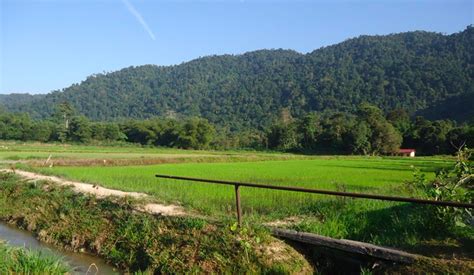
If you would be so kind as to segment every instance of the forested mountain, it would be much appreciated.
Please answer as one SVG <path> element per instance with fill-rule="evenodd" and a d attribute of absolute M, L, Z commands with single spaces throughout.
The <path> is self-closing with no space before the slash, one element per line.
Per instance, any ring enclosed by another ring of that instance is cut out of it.
<path fill-rule="evenodd" d="M 15 110 L 19 109 L 23 109 L 27 106 L 30 106 L 31 103 L 36 101 L 46 96 L 42 94 L 35 95 L 15 93 L 13 94 L 4 95 L 6 94 L 0 94 L 0 108 L 1 110 L 1 105 L 10 107 L 14 105 Z"/>
<path fill-rule="evenodd" d="M 467 93 L 456 96 L 453 96 L 438 102 L 432 106 L 426 109 L 419 111 L 415 114 L 432 120 L 436 120 L 448 118 L 457 121 L 467 121 L 474 122 L 474 93 Z"/>
<path fill-rule="evenodd" d="M 363 36 L 305 54 L 287 50 L 261 50 L 238 55 L 209 56 L 174 66 L 162 66 L 148 65 L 126 68 L 112 73 L 92 75 L 80 84 L 75 84 L 60 91 L 54 91 L 47 95 L 21 98 L 17 96 L 0 96 L 0 104 L 9 111 L 30 113 L 33 117 L 44 118 L 53 114 L 57 105 L 66 101 L 75 107 L 78 112 L 94 120 L 110 120 L 124 118 L 146 118 L 154 116 L 175 117 L 200 116 L 219 126 L 225 126 L 232 130 L 248 128 L 262 129 L 284 114 L 299 118 L 311 111 L 331 112 L 335 111 L 352 112 L 363 102 L 371 103 L 386 111 L 404 107 L 410 114 L 425 113 L 437 116 L 436 110 L 443 110 L 442 118 L 470 119 L 469 115 L 458 113 L 471 108 L 474 91 L 474 27 L 469 26 L 464 31 L 450 35 L 420 31 L 380 36 Z M 451 99 L 465 98 L 469 100 L 457 100 L 455 109 L 441 107 L 451 103 Z"/>

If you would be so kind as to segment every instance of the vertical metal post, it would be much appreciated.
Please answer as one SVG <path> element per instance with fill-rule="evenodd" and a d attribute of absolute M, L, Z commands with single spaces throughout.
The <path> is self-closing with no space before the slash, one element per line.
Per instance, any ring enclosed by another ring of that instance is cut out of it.
<path fill-rule="evenodd" d="M 241 205 L 240 196 L 239 185 L 236 184 L 235 187 L 236 204 L 237 218 L 238 222 L 238 226 L 241 227 L 242 223 L 242 218 Z"/>

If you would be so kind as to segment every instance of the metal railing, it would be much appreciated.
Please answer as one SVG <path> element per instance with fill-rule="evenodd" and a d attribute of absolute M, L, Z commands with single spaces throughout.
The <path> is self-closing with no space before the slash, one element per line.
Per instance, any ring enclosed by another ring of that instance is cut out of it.
<path fill-rule="evenodd" d="M 474 204 L 470 203 L 447 201 L 438 201 L 422 199 L 403 197 L 379 195 L 362 193 L 358 193 L 334 191 L 317 189 L 313 189 L 289 186 L 280 186 L 265 184 L 260 184 L 219 180 L 206 179 L 187 177 L 157 174 L 156 177 L 159 178 L 188 181 L 227 185 L 233 185 L 235 189 L 236 206 L 237 218 L 239 226 L 242 224 L 242 215 L 240 195 L 240 191 L 239 187 L 242 186 L 256 188 L 279 190 L 298 192 L 329 195 L 348 197 L 388 201 L 405 202 L 449 207 L 468 208 L 474 208 Z"/>

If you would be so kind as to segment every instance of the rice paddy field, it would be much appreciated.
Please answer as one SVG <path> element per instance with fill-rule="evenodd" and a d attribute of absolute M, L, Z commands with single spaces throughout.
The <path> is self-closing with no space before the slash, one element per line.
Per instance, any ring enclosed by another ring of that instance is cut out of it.
<path fill-rule="evenodd" d="M 330 190 L 344 190 L 358 192 L 385 194 L 390 194 L 394 192 L 402 192 L 399 188 L 403 182 L 412 178 L 413 166 L 418 167 L 427 172 L 446 165 L 446 160 L 426 160 L 422 161 L 398 159 L 364 158 L 355 158 L 341 157 L 300 160 L 287 160 L 209 163 L 188 163 L 134 166 L 109 166 L 77 167 L 67 166 L 38 169 L 43 173 L 58 175 L 67 178 L 91 183 L 115 189 L 144 192 L 152 195 L 158 200 L 169 203 L 178 203 L 211 214 L 215 212 L 223 212 L 234 205 L 234 194 L 232 186 L 226 186 L 155 178 L 155 174 L 185 176 L 209 179 L 217 179 L 278 185 L 294 186 Z M 248 213 L 260 213 L 267 214 L 283 212 L 297 214 L 301 208 L 313 202 L 328 199 L 322 196 L 281 191 L 246 188 L 242 188 L 241 192 L 244 210 Z"/>
<path fill-rule="evenodd" d="M 300 187 L 344 191 L 412 197 L 418 196 L 405 186 L 405 182 L 413 179 L 414 168 L 418 169 L 429 178 L 434 176 L 434 172 L 453 163 L 453 157 L 419 157 L 413 158 L 397 157 L 329 156 L 309 156 L 267 152 L 255 152 L 235 151 L 229 152 L 195 151 L 133 147 L 25 144 L 0 144 L 0 159 L 5 162 L 22 161 L 21 168 L 120 190 L 143 192 L 152 196 L 155 201 L 181 205 L 193 212 L 232 223 L 235 219 L 235 198 L 233 187 L 210 184 L 156 178 L 154 174 L 160 174 Z M 329 196 L 241 187 L 241 194 L 244 222 L 248 225 L 272 224 L 333 237 L 350 239 L 400 247 L 415 250 L 421 242 L 437 239 L 447 245 L 459 246 L 458 242 L 452 240 L 453 236 L 440 234 L 424 216 L 425 206 L 361 199 L 338 198 Z M 137 162 L 137 159 L 154 160 Z M 474 238 L 469 231 L 467 238 Z M 462 232 L 462 239 L 467 236 Z"/>
<path fill-rule="evenodd" d="M 9 160 L 13 161 L 18 160 L 46 160 L 50 155 L 53 159 L 60 160 L 80 160 L 127 159 L 127 160 L 140 159 L 174 158 L 179 157 L 198 157 L 202 158 L 207 157 L 242 157 L 289 158 L 304 158 L 302 156 L 272 152 L 238 151 L 224 151 L 184 150 L 169 148 L 139 146 L 127 143 L 112 145 L 76 145 L 56 143 L 51 143 L 47 144 L 43 143 L 28 142 L 26 143 L 14 141 L 10 142 L 4 141 L 0 141 L 0 160 L 5 161 Z"/>

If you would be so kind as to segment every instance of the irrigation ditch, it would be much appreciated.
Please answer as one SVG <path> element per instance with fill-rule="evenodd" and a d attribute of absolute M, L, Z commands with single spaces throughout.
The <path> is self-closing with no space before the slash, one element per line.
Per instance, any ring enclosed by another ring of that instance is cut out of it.
<path fill-rule="evenodd" d="M 48 181 L 31 181 L 25 180 L 12 173 L 0 173 L 0 219 L 12 225 L 29 231 L 39 240 L 68 251 L 86 251 L 101 258 L 124 272 L 144 271 L 148 274 L 215 273 L 230 273 L 234 274 L 249 273 L 288 273 L 311 274 L 314 269 L 303 256 L 284 242 L 272 237 L 263 229 L 248 228 L 233 230 L 228 222 L 207 220 L 201 218 L 182 216 L 167 216 L 136 211 L 139 201 L 131 198 L 104 197 L 100 198 L 92 195 L 76 192 L 73 188 Z"/>
<path fill-rule="evenodd" d="M 385 273 L 417 263 L 423 257 L 395 249 L 349 240 L 344 240 L 331 238 L 314 234 L 278 228 L 271 229 L 273 235 L 284 240 L 308 258 L 319 273 L 326 274 L 359 274 L 363 270 L 367 270 L 373 273 Z"/>
<path fill-rule="evenodd" d="M 104 270 L 100 274 L 114 273 L 112 266 L 126 272 L 143 271 L 154 273 L 285 273 L 312 274 L 315 270 L 324 274 L 356 274 L 366 269 L 373 272 L 410 271 L 402 269 L 408 265 L 426 262 L 423 257 L 395 250 L 347 240 L 338 240 L 311 234 L 272 228 L 255 228 L 251 227 L 229 228 L 232 221 L 218 221 L 186 216 L 171 216 L 137 211 L 138 200 L 126 197 L 100 197 L 79 192 L 73 188 L 46 180 L 34 181 L 23 180 L 16 175 L 0 172 L 0 219 L 33 233 L 16 230 L 4 222 L 0 224 L 0 238 L 21 239 L 33 246 L 54 251 L 60 247 L 56 252 L 75 265 L 80 272 L 84 272 L 84 267 L 91 261 Z M 219 184 L 240 185 L 235 187 L 237 216 L 239 223 L 242 224 L 241 206 L 238 192 L 240 186 L 257 187 L 258 184 L 219 182 Z M 82 253 L 70 252 L 84 250 L 96 255 L 90 258 Z M 267 186 L 264 188 L 284 190 L 286 187 Z M 285 241 L 275 239 L 271 234 Z M 186 178 L 173 177 L 182 180 Z M 198 181 L 210 181 L 204 179 Z"/>
<path fill-rule="evenodd" d="M 8 224 L 5 222 L 0 221 L 0 240 L 6 241 L 9 246 L 20 247 L 43 252 L 41 253 L 57 256 L 71 268 L 73 274 L 118 274 L 119 270 L 107 263 L 102 259 L 91 254 L 62 250 L 55 246 L 39 241 L 29 232 Z"/>

